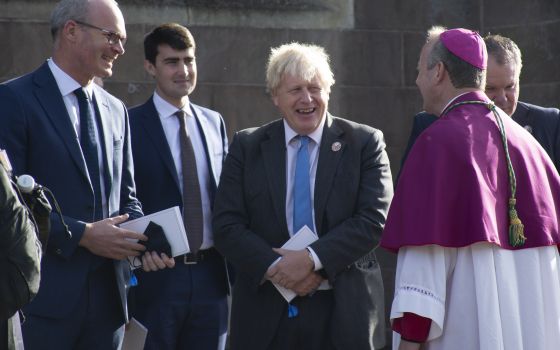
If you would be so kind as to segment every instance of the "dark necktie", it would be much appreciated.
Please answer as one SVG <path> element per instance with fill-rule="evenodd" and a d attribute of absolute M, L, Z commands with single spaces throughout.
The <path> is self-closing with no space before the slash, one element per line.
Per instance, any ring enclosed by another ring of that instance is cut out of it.
<path fill-rule="evenodd" d="M 186 113 L 179 109 L 174 115 L 178 117 L 180 124 L 180 137 L 181 155 L 183 182 L 183 218 L 190 247 L 191 253 L 196 253 L 199 249 L 202 243 L 203 237 L 203 219 L 201 195 L 195 155 L 191 140 L 186 125 Z"/>
<path fill-rule="evenodd" d="M 74 92 L 77 98 L 78 102 L 80 118 L 80 144 L 86 164 L 89 176 L 94 192 L 94 222 L 103 219 L 102 204 L 100 182 L 100 172 L 98 158 L 97 142 L 95 134 L 96 123 L 94 117 L 90 112 L 88 100 L 86 94 L 82 88 L 78 88 Z"/>
<path fill-rule="evenodd" d="M 310 167 L 308 147 L 309 141 L 309 136 L 299 136 L 300 144 L 297 155 L 294 184 L 294 199 L 293 208 L 294 212 L 293 223 L 293 234 L 297 233 L 304 225 L 308 226 L 310 230 L 313 230 L 312 207 L 312 203 L 310 185 Z"/>

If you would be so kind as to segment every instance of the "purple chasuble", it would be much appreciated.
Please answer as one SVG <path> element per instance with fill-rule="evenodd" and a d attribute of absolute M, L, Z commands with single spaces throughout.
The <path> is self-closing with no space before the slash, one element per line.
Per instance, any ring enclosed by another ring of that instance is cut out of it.
<path fill-rule="evenodd" d="M 505 249 L 519 249 L 560 244 L 560 178 L 547 154 L 532 136 L 504 113 L 500 113 L 506 131 L 510 156 L 517 181 L 517 211 L 525 229 L 526 242 L 522 247 L 514 248 L 508 242 L 508 200 L 510 192 L 505 152 L 494 114 L 483 104 L 469 104 L 455 107 L 435 122 L 418 137 L 403 167 L 384 229 L 381 246 L 393 252 L 404 246 L 439 245 L 445 247 L 464 247 L 477 242 L 492 242 Z M 458 97 L 451 104 L 466 101 L 489 101 L 484 92 L 471 92 Z"/>

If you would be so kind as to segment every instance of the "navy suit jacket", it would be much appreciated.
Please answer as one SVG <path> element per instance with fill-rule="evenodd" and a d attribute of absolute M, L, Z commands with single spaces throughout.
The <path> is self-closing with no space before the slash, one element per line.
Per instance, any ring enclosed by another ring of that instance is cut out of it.
<path fill-rule="evenodd" d="M 373 251 L 380 239 L 392 193 L 392 184 L 389 163 L 382 134 L 379 130 L 328 115 L 326 120 L 318 156 L 314 198 L 315 222 L 319 239 L 311 245 L 323 264 L 324 271 L 333 287 L 334 301 L 331 319 L 331 328 L 325 331 L 325 336 L 330 336 L 337 349 L 369 349 L 384 345 L 384 318 L 383 291 L 380 270 Z M 271 248 L 281 246 L 290 238 L 286 218 L 286 151 L 283 120 L 277 120 L 261 127 L 242 131 L 236 134 L 224 166 L 216 199 L 213 222 L 216 246 L 236 268 L 236 280 L 233 293 L 230 339 L 230 349 L 266 349 L 272 340 L 286 307 L 286 302 L 270 282 L 262 283 L 267 269 L 279 256 Z"/>
<path fill-rule="evenodd" d="M 553 108 L 546 108 L 522 102 L 518 102 L 516 109 L 512 117 L 515 121 L 531 133 L 544 149 L 550 157 L 559 173 L 560 171 L 560 113 L 559 109 Z M 437 120 L 437 116 L 424 112 L 420 112 L 414 118 L 413 125 L 406 149 L 402 159 L 401 166 L 403 165 L 411 149 L 419 135 L 435 121 Z"/>
<path fill-rule="evenodd" d="M 552 160 L 557 170 L 560 172 L 560 110 L 556 108 L 546 108 L 522 102 L 518 102 L 517 106 L 512 118 L 532 134 L 545 150 Z"/>
<path fill-rule="evenodd" d="M 38 295 L 26 308 L 26 312 L 53 318 L 65 317 L 71 312 L 87 283 L 88 272 L 104 258 L 94 255 L 78 245 L 85 228 L 85 223 L 92 222 L 94 215 L 94 193 L 76 135 L 59 89 L 48 64 L 44 64 L 35 71 L 0 86 L 0 146 L 8 152 L 15 174 L 31 174 L 38 183 L 50 188 L 56 198 L 72 234 L 71 239 L 67 235 L 54 212 L 51 216 L 52 227 L 47 247 L 47 252 L 42 261 L 41 283 Z M 127 109 L 122 102 L 94 84 L 95 107 L 101 123 L 100 127 L 105 171 L 105 187 L 109 216 L 127 213 L 133 218 L 142 216 L 141 206 L 135 196 L 135 189 Z M 125 319 L 127 314 L 126 297 L 129 269 L 126 261 L 115 261 L 115 270 Z"/>
<path fill-rule="evenodd" d="M 145 214 L 149 214 L 175 206 L 183 207 L 182 194 L 173 158 L 157 111 L 151 98 L 145 103 L 130 109 L 130 115 L 133 153 L 138 197 L 142 204 Z M 208 181 L 211 203 L 213 201 L 225 157 L 227 153 L 228 144 L 224 121 L 220 114 L 209 109 L 190 103 L 191 108 L 197 122 L 205 150 L 210 177 Z M 224 282 L 224 290 L 228 290 L 229 286 L 227 278 Z"/>

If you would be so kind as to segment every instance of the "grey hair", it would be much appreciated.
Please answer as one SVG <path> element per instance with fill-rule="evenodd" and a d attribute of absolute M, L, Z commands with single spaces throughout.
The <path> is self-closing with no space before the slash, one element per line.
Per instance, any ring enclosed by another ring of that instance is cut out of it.
<path fill-rule="evenodd" d="M 519 48 L 514 41 L 509 38 L 497 34 L 495 35 L 487 35 L 484 39 L 487 49 L 488 55 L 493 57 L 499 65 L 504 65 L 512 63 L 514 64 L 516 70 L 517 76 L 519 76 L 522 68 L 522 56 L 521 52 Z"/>
<path fill-rule="evenodd" d="M 89 0 L 63 0 L 58 2 L 51 14 L 50 27 L 51 33 L 53 40 L 55 40 L 59 32 L 69 20 L 74 20 L 83 22 L 87 22 L 87 18 L 89 6 Z"/>
<path fill-rule="evenodd" d="M 272 48 L 268 61 L 266 74 L 267 90 L 269 93 L 274 94 L 280 83 L 284 74 L 289 74 L 303 79 L 309 81 L 316 77 L 320 80 L 325 90 L 329 93 L 331 87 L 335 82 L 333 73 L 330 67 L 328 55 L 322 47 L 314 45 L 294 42 L 289 44 L 282 45 L 276 48 Z"/>
<path fill-rule="evenodd" d="M 439 35 L 447 29 L 445 27 L 435 26 L 428 30 L 427 37 L 427 42 L 435 41 L 431 51 L 428 56 L 427 63 L 427 68 L 430 69 L 434 68 L 439 62 L 443 63 L 450 77 L 451 82 L 455 88 L 476 88 L 484 90 L 486 83 L 486 70 L 480 69 L 461 59 L 448 50 L 443 44 L 440 39 Z"/>

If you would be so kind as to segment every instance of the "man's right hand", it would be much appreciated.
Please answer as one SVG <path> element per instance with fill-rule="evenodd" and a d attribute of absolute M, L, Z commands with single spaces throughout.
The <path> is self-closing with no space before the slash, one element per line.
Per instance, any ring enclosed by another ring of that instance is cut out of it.
<path fill-rule="evenodd" d="M 79 245 L 87 249 L 94 254 L 100 256 L 117 260 L 121 260 L 131 256 L 138 256 L 146 249 L 145 246 L 135 242 L 138 240 L 146 241 L 147 237 L 145 235 L 128 230 L 119 228 L 117 225 L 124 222 L 128 219 L 128 214 L 117 216 L 92 223 L 87 224 Z"/>

